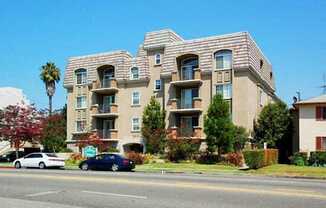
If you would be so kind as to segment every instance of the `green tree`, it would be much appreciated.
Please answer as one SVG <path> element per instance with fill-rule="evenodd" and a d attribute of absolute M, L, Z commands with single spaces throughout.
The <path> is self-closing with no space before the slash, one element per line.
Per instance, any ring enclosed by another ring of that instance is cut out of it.
<path fill-rule="evenodd" d="M 63 114 L 54 114 L 52 115 L 47 117 L 44 121 L 44 126 L 42 132 L 41 139 L 41 143 L 43 146 L 45 151 L 50 152 L 58 152 L 66 148 L 66 121 Z"/>
<path fill-rule="evenodd" d="M 277 144 L 284 139 L 285 136 L 288 135 L 289 127 L 291 120 L 289 109 L 288 109 L 286 104 L 282 102 L 277 102 L 275 103 L 271 103 L 265 106 L 262 110 L 259 116 L 257 121 L 254 126 L 254 142 L 261 146 L 266 142 L 269 148 L 277 148 Z"/>
<path fill-rule="evenodd" d="M 217 151 L 220 159 L 221 154 L 227 152 L 231 151 L 233 148 L 234 126 L 231 120 L 229 110 L 229 106 L 228 102 L 224 100 L 220 94 L 214 96 L 212 101 L 204 118 L 204 131 L 206 135 L 207 151 L 211 154 Z"/>
<path fill-rule="evenodd" d="M 159 102 L 153 97 L 151 97 L 149 104 L 145 107 L 142 118 L 142 126 L 141 130 L 143 138 L 145 139 L 146 147 L 146 151 L 153 154 L 160 153 L 164 151 L 166 137 L 165 122 L 165 113 L 162 109 L 161 111 L 161 106 Z"/>
<path fill-rule="evenodd" d="M 244 148 L 245 144 L 249 139 L 249 135 L 245 128 L 240 126 L 235 126 L 234 129 L 234 150 L 238 152 L 239 152 Z"/>
<path fill-rule="evenodd" d="M 49 115 L 53 114 L 52 113 L 52 97 L 54 96 L 56 87 L 55 85 L 60 81 L 60 69 L 56 67 L 56 65 L 55 64 L 51 62 L 47 62 L 46 64 L 41 67 L 40 79 L 44 82 L 47 95 L 49 99 Z"/>

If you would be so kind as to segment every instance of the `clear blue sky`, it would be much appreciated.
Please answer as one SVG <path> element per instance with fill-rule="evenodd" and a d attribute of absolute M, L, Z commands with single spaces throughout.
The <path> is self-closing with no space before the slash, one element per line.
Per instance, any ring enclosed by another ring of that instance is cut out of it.
<path fill-rule="evenodd" d="M 63 76 L 68 57 L 120 49 L 125 49 L 135 54 L 138 46 L 143 40 L 145 32 L 165 28 L 171 28 L 186 39 L 242 31 L 249 31 L 273 65 L 276 81 L 277 93 L 286 103 L 291 103 L 292 97 L 297 90 L 301 90 L 303 99 L 321 94 L 322 74 L 326 72 L 326 1 L 283 1 L 241 1 L 196 1 L 186 0 L 182 1 L 170 0 L 142 1 L 138 0 L 122 1 L 74 1 L 64 0 L 46 1 L 42 0 L 22 1 L 0 0 L 0 87 L 9 86 L 23 89 L 28 98 L 40 108 L 47 107 L 47 99 L 43 84 L 39 79 L 39 67 L 47 61 L 54 61 L 62 71 Z M 54 107 L 59 108 L 65 104 L 65 90 L 60 81 L 54 99 Z"/>

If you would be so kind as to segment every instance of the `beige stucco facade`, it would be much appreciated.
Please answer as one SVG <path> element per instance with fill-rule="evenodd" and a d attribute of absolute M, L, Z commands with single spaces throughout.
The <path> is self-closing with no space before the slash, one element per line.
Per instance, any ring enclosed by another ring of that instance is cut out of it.
<path fill-rule="evenodd" d="M 135 131 L 132 126 L 133 118 L 138 118 L 140 123 L 144 107 L 148 104 L 150 97 L 154 96 L 161 104 L 166 113 L 166 127 L 170 129 L 175 133 L 175 137 L 188 137 L 204 141 L 205 137 L 203 130 L 204 117 L 212 98 L 217 92 L 217 88 L 227 89 L 226 98 L 230 103 L 233 123 L 247 128 L 251 132 L 253 128 L 253 124 L 262 107 L 276 98 L 275 93 L 274 79 L 271 65 L 247 32 L 243 32 L 190 40 L 185 40 L 171 30 L 163 30 L 146 33 L 144 42 L 139 46 L 138 54 L 134 57 L 125 51 L 118 51 L 70 58 L 65 73 L 64 85 L 67 90 L 67 115 L 68 119 L 67 128 L 67 143 L 70 148 L 75 149 L 75 145 L 77 136 L 86 132 L 99 132 L 106 128 L 103 122 L 112 121 L 108 137 L 102 139 L 108 144 L 116 147 L 123 152 L 125 144 L 144 144 L 139 128 Z M 218 68 L 218 64 L 224 64 L 225 60 L 218 52 L 224 52 L 231 55 L 231 61 L 227 63 L 229 67 Z M 100 110 L 107 96 L 115 96 L 106 112 Z M 85 82 L 81 84 L 77 82 L 76 74 L 81 68 L 85 71 Z M 104 73 L 110 73 L 111 85 L 102 87 Z M 86 101 L 82 108 L 77 108 L 77 97 L 83 97 Z M 76 123 L 84 120 L 86 127 L 81 131 L 77 131 Z M 133 106 L 132 101 L 134 92 L 138 92 L 139 104 Z M 133 78 L 130 71 L 136 67 L 138 71 L 137 78 Z M 161 80 L 161 89 L 155 89 L 156 80 Z"/>

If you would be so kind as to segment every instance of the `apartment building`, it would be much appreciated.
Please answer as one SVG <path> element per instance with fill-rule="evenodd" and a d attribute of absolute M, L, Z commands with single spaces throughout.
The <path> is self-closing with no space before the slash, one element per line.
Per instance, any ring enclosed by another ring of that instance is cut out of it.
<path fill-rule="evenodd" d="M 248 32 L 242 32 L 189 40 L 185 40 L 172 30 L 168 29 L 146 33 L 143 43 L 139 47 L 137 55 L 133 56 L 125 50 L 69 58 L 65 73 L 64 86 L 67 90 L 68 117 L 67 130 L 67 139 L 68 147 L 74 149 L 78 135 L 88 132 L 96 132 L 106 144 L 117 148 L 122 152 L 130 150 L 142 150 L 144 141 L 141 135 L 141 120 L 144 107 L 148 104 L 150 97 L 154 96 L 159 101 L 166 112 L 166 127 L 170 129 L 174 138 L 187 137 L 204 141 L 205 137 L 203 130 L 203 119 L 213 96 L 217 93 L 221 93 L 230 104 L 230 110 L 233 122 L 252 131 L 254 120 L 264 105 L 276 99 L 275 92 L 274 78 L 271 64 L 263 54 Z"/>

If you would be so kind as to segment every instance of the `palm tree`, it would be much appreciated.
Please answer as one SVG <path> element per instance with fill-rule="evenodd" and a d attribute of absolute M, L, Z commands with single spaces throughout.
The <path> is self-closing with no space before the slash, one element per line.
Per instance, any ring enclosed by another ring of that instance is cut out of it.
<path fill-rule="evenodd" d="M 47 62 L 46 64 L 41 67 L 40 79 L 44 82 L 47 94 L 47 95 L 49 98 L 49 115 L 53 114 L 52 113 L 52 98 L 55 93 L 55 86 L 60 80 L 60 69 L 56 67 L 56 65 L 52 62 Z"/>

